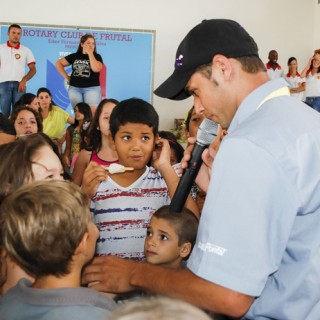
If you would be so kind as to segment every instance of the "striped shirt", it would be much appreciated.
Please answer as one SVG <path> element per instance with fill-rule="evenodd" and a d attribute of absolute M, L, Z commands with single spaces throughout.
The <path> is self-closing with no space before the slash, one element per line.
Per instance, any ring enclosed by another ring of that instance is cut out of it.
<path fill-rule="evenodd" d="M 109 175 L 108 180 L 101 183 L 96 194 L 92 200 L 91 205 L 91 210 L 94 221 L 100 231 L 100 237 L 97 243 L 96 255 L 113 255 L 140 260 L 144 259 L 144 242 L 146 235 L 146 229 L 153 213 L 159 208 L 170 203 L 170 200 L 168 188 L 163 178 L 158 171 L 151 167 L 147 167 L 145 173 L 129 187 L 123 187 L 114 182 Z"/>

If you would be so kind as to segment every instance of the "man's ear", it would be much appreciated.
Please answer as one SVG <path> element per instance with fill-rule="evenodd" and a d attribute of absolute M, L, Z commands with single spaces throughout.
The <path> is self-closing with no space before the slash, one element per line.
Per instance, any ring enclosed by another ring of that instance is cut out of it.
<path fill-rule="evenodd" d="M 86 254 L 87 248 L 87 246 L 89 234 L 90 233 L 86 232 L 85 233 L 82 238 L 79 244 L 76 249 L 74 254 L 76 255 L 79 254 Z"/>
<path fill-rule="evenodd" d="M 192 248 L 192 244 L 190 242 L 186 242 L 182 244 L 180 248 L 180 257 L 184 258 L 188 256 L 191 252 Z"/>
<path fill-rule="evenodd" d="M 223 76 L 225 80 L 228 80 L 231 74 L 231 66 L 230 62 L 228 58 L 220 54 L 218 54 L 213 57 L 212 62 L 213 66 L 215 66 L 220 72 Z"/>

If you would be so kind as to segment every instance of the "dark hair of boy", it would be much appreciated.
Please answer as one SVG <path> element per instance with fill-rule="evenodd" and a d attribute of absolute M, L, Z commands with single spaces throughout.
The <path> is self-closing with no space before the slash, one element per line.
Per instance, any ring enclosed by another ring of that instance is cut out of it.
<path fill-rule="evenodd" d="M 181 212 L 177 212 L 171 211 L 169 205 L 165 205 L 160 208 L 154 213 L 152 217 L 165 220 L 170 223 L 170 224 L 175 231 L 178 236 L 179 240 L 178 244 L 180 247 L 183 243 L 190 242 L 193 248 L 195 243 L 197 234 L 198 226 L 198 220 L 192 211 L 191 211 L 185 207 L 182 208 Z"/>
<path fill-rule="evenodd" d="M 155 137 L 158 135 L 159 117 L 156 111 L 153 106 L 149 103 L 141 99 L 135 98 L 131 98 L 126 100 L 121 101 L 113 110 L 111 114 L 110 121 L 110 129 L 113 140 L 117 132 L 121 126 L 130 123 L 135 123 L 144 124 L 152 128 Z"/>

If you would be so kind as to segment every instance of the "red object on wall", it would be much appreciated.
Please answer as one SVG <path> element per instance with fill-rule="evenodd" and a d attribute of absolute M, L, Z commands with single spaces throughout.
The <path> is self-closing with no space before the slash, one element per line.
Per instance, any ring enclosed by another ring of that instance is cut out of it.
<path fill-rule="evenodd" d="M 102 95 L 102 99 L 106 98 L 107 79 L 107 68 L 105 64 L 103 64 L 103 67 L 101 71 L 100 72 L 99 76 L 101 91 Z"/>

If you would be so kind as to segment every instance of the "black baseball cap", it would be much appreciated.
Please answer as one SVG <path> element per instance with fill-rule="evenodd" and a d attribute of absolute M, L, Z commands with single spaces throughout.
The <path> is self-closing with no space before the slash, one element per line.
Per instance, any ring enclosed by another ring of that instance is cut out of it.
<path fill-rule="evenodd" d="M 156 95 L 164 98 L 168 98 L 172 100 L 182 100 L 191 96 L 185 91 L 185 87 L 191 76 L 200 65 L 206 64 L 211 62 L 214 55 L 221 54 L 229 58 L 234 58 L 246 56 L 258 56 L 258 47 L 254 40 L 240 24 L 232 20 L 222 19 L 213 19 L 209 20 L 204 20 L 189 32 L 180 44 L 177 50 L 173 74 L 154 91 Z"/>

